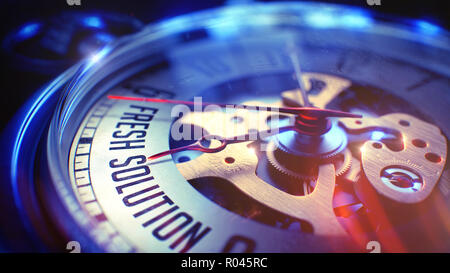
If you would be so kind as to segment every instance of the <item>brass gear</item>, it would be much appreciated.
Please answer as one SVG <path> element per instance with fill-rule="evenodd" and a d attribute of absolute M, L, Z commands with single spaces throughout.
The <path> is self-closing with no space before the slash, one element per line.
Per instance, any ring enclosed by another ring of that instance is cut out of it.
<path fill-rule="evenodd" d="M 317 178 L 317 174 L 304 172 L 294 171 L 287 167 L 282 164 L 277 158 L 275 154 L 278 148 L 280 151 L 285 152 L 284 150 L 279 148 L 274 142 L 270 142 L 266 153 L 268 161 L 273 169 L 280 174 L 285 175 L 291 178 L 299 180 L 303 182 L 311 181 L 315 181 Z M 321 159 L 318 164 L 332 163 L 335 165 L 336 173 L 337 177 L 344 175 L 350 168 L 352 163 L 352 155 L 350 150 L 347 147 L 345 150 L 332 156 Z M 317 168 L 317 164 L 309 166 L 313 168 Z M 310 168 L 308 171 L 312 171 Z"/>

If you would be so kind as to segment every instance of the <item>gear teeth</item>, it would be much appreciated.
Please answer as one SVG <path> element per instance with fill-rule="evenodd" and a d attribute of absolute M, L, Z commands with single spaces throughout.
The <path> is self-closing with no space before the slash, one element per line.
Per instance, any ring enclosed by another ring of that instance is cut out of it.
<path fill-rule="evenodd" d="M 341 153 L 344 159 L 343 158 L 342 165 L 338 168 L 336 168 L 336 176 L 339 177 L 347 173 L 350 169 L 352 165 L 352 155 L 350 150 L 348 149 L 346 149 Z"/>
<path fill-rule="evenodd" d="M 267 153 L 267 158 L 269 162 L 272 167 L 276 171 L 291 178 L 299 180 L 303 182 L 314 181 L 317 179 L 317 175 L 310 175 L 304 174 L 297 172 L 292 171 L 281 164 L 276 157 L 274 153 L 277 148 L 283 152 L 289 153 L 274 143 L 270 142 Z M 325 159 L 325 162 L 329 162 L 332 163 L 336 156 L 341 155 L 343 156 L 342 162 L 336 169 L 336 175 L 337 177 L 341 176 L 345 174 L 350 170 L 352 162 L 352 155 L 350 149 L 346 149 L 340 153 L 336 153 L 332 156 L 323 157 L 322 159 Z"/>
<path fill-rule="evenodd" d="M 267 153 L 267 158 L 271 166 L 277 171 L 282 174 L 292 178 L 297 179 L 303 182 L 306 182 L 310 180 L 316 180 L 318 176 L 315 176 L 307 175 L 292 171 L 283 166 L 276 158 L 274 151 L 279 148 L 277 144 L 276 146 L 272 141 L 269 145 Z M 279 150 L 281 150 L 285 152 L 284 148 Z"/>
<path fill-rule="evenodd" d="M 328 154 L 321 154 L 315 155 L 315 158 L 320 159 L 326 160 L 334 157 L 339 154 L 343 152 L 343 150 L 341 149 L 337 149 L 337 150 Z M 274 143 L 274 148 L 275 146 L 277 150 L 278 149 L 288 154 L 292 154 L 292 151 L 290 151 L 282 146 L 276 143 Z"/>

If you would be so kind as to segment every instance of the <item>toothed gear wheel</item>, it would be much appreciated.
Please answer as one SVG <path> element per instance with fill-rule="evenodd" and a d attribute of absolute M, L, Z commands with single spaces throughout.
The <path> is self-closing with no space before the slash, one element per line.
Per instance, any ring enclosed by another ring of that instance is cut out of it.
<path fill-rule="evenodd" d="M 267 158 L 270 164 L 275 170 L 284 175 L 286 175 L 292 178 L 297 179 L 304 181 L 311 180 L 315 180 L 317 177 L 317 175 L 309 175 L 302 173 L 293 171 L 283 165 L 277 158 L 275 154 L 276 150 L 285 152 L 284 150 L 280 149 L 279 148 L 275 143 L 271 142 L 268 147 L 268 149 L 266 153 L 267 154 Z"/>
<path fill-rule="evenodd" d="M 350 170 L 352 163 L 352 155 L 350 150 L 349 149 L 345 149 L 344 151 L 336 155 L 336 157 L 341 157 L 339 158 L 334 158 L 330 160 L 334 163 L 336 172 L 336 176 L 339 177 L 345 174 Z"/>
<path fill-rule="evenodd" d="M 299 171 L 295 171 L 290 168 L 284 164 L 278 159 L 276 154 L 277 152 L 286 153 L 286 151 L 277 146 L 275 143 L 271 142 L 266 153 L 268 161 L 273 168 L 279 173 L 304 182 L 311 181 L 315 181 L 317 178 L 317 167 L 319 164 L 330 163 L 334 163 L 336 171 L 336 176 L 341 176 L 345 174 L 350 168 L 352 163 L 352 155 L 350 150 L 346 149 L 343 151 L 327 158 L 323 158 L 319 161 L 313 162 L 313 164 L 311 160 L 306 159 L 305 163 L 308 161 L 309 165 L 303 166 L 306 172 Z M 302 159 L 296 158 L 297 162 Z M 285 154 L 291 157 L 293 155 Z"/>
<path fill-rule="evenodd" d="M 348 142 L 347 135 L 343 129 L 336 124 L 333 124 L 328 131 L 320 135 L 314 136 L 299 133 L 295 130 L 286 131 L 275 136 L 274 141 L 277 148 L 290 155 L 303 158 L 309 158 L 313 160 L 317 159 L 319 160 L 332 158 L 343 151 L 346 147 Z"/>
<path fill-rule="evenodd" d="M 323 154 L 317 155 L 317 158 L 320 159 L 326 160 L 334 157 L 339 154 L 343 152 L 343 150 L 341 149 L 339 149 L 327 154 Z M 275 144 L 276 148 L 281 150 L 285 153 L 291 154 L 293 152 L 285 148 L 281 145 L 279 145 Z"/>

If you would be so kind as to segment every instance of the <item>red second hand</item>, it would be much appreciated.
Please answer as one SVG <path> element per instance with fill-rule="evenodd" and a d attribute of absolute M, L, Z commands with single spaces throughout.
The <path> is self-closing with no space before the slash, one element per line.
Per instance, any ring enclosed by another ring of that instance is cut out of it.
<path fill-rule="evenodd" d="M 126 96 L 108 95 L 109 99 L 137 101 L 160 103 L 180 104 L 187 105 L 215 105 L 223 108 L 227 107 L 240 108 L 247 108 L 247 110 L 256 110 L 295 114 L 299 118 L 315 120 L 319 118 L 340 117 L 361 118 L 361 115 L 345 112 L 333 110 L 315 108 L 313 107 L 271 107 L 255 106 L 239 104 L 226 104 L 220 103 L 198 102 L 175 100 L 152 98 L 132 97 Z M 212 149 L 207 147 L 202 146 L 200 140 L 193 144 L 162 152 L 148 157 L 148 160 L 153 160 L 167 155 L 185 150 L 196 150 L 208 153 L 215 152 L 222 150 L 229 144 L 236 143 L 236 140 L 226 139 L 221 139 L 221 145 L 217 148 Z M 292 126 L 287 126 L 283 130 L 295 128 Z"/>
<path fill-rule="evenodd" d="M 124 100 L 139 101 L 161 103 L 179 104 L 190 105 L 214 105 L 218 106 L 222 108 L 228 107 L 241 108 L 246 108 L 249 110 L 265 111 L 274 112 L 287 113 L 292 114 L 299 115 L 303 114 L 312 117 L 318 117 L 322 118 L 333 117 L 361 118 L 362 115 L 346 112 L 334 110 L 323 109 L 311 107 L 275 107 L 257 106 L 238 104 L 225 104 L 221 103 L 197 102 L 177 100 L 150 98 L 132 97 L 126 96 L 108 95 L 108 99 Z"/>

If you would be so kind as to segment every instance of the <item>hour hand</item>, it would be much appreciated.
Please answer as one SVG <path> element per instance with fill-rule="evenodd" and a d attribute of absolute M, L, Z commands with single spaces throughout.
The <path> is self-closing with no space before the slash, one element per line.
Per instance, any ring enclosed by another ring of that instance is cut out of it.
<path fill-rule="evenodd" d="M 199 151 L 205 153 L 214 153 L 219 152 L 223 150 L 230 144 L 242 143 L 243 142 L 260 140 L 285 131 L 293 129 L 293 126 L 285 126 L 278 128 L 273 128 L 266 130 L 260 131 L 260 132 L 252 130 L 246 134 L 232 137 L 225 138 L 217 135 L 208 135 L 204 136 L 192 144 L 172 149 L 158 153 L 148 157 L 148 160 L 154 160 L 164 156 L 184 151 L 191 150 Z"/>

